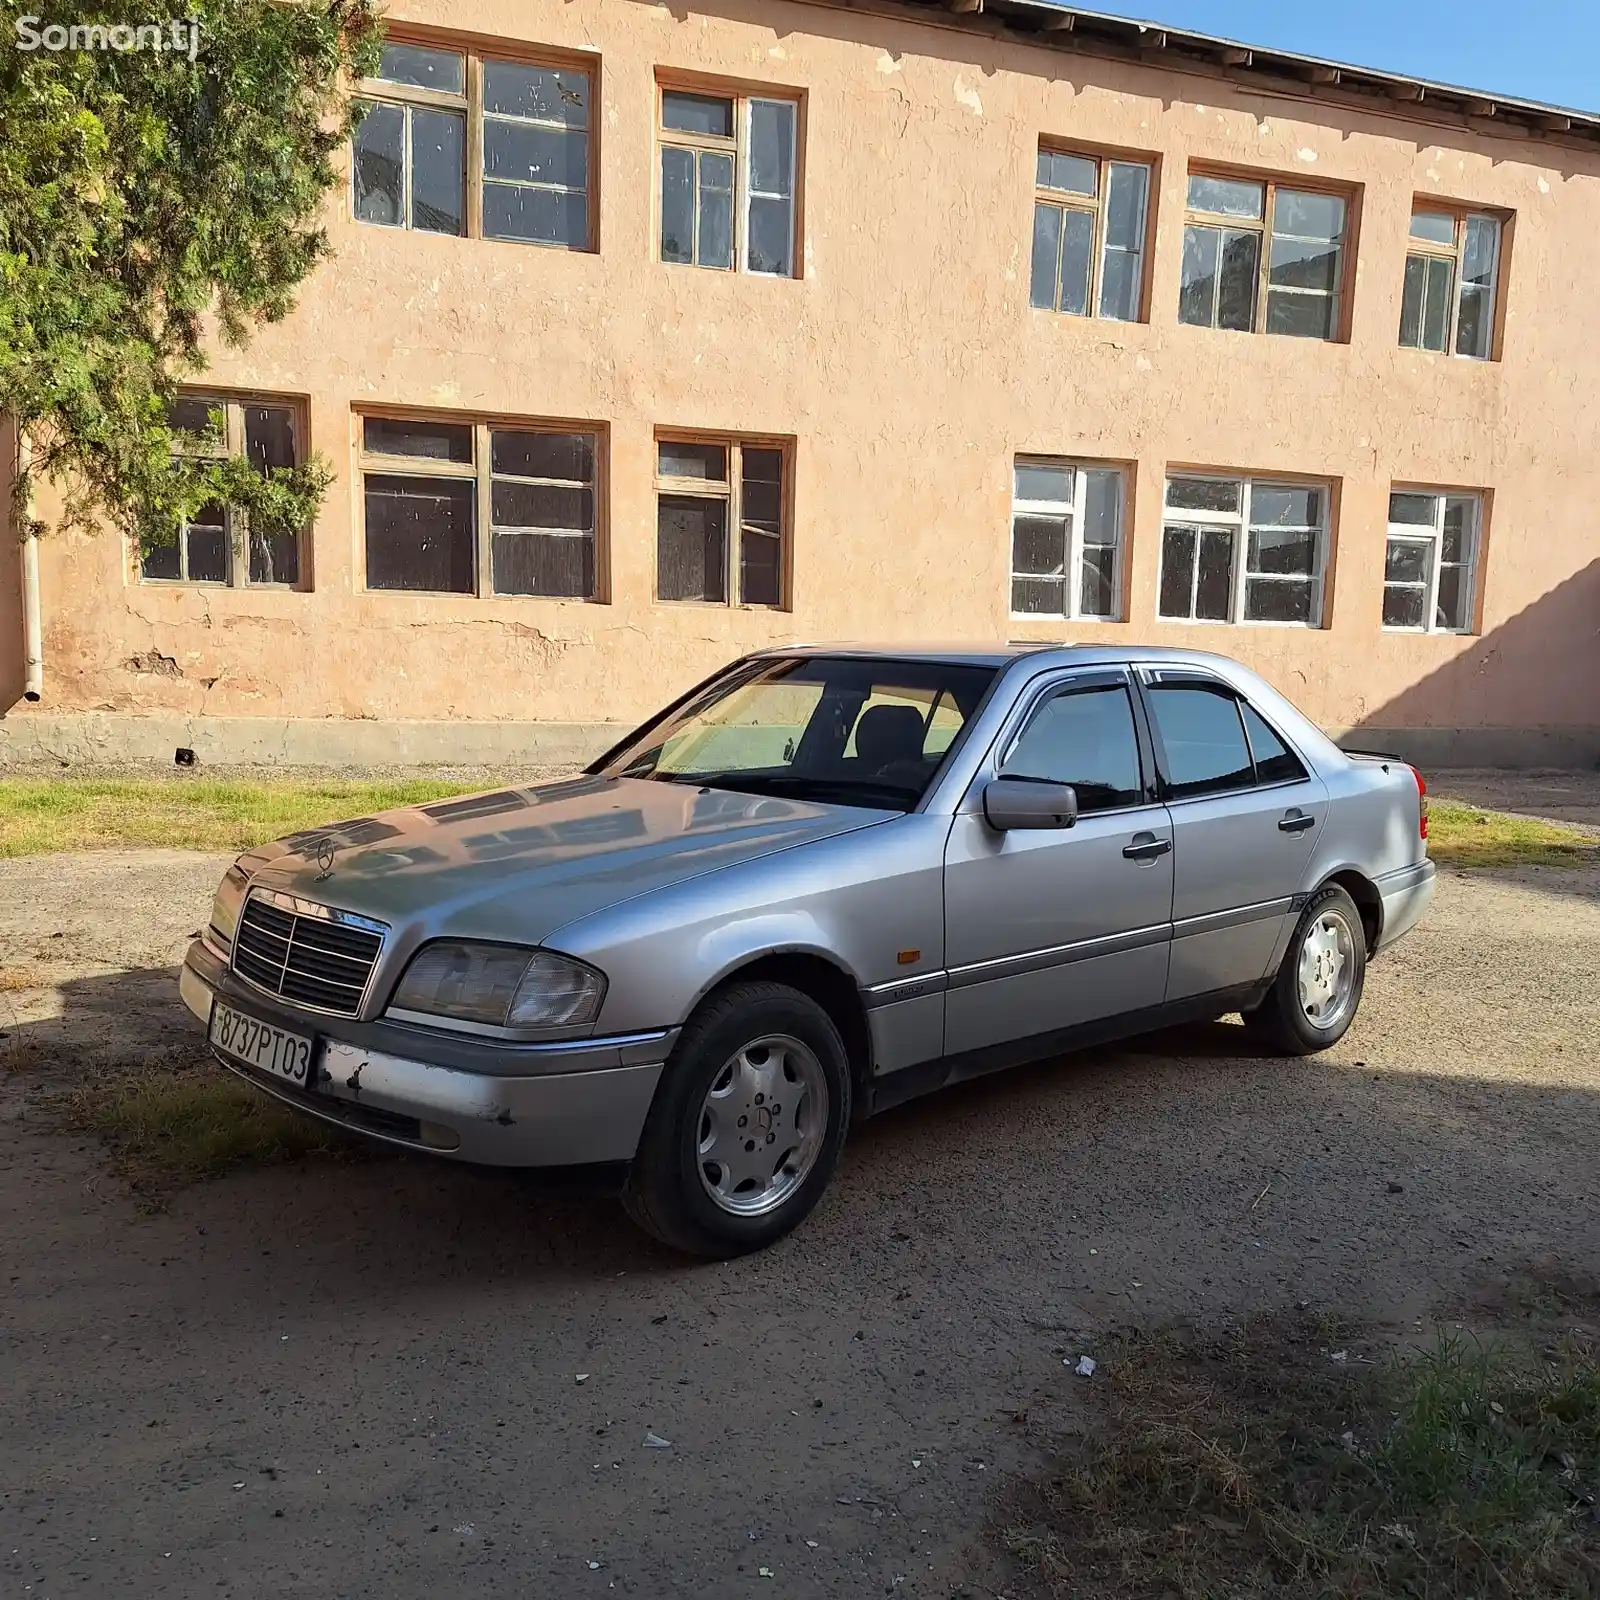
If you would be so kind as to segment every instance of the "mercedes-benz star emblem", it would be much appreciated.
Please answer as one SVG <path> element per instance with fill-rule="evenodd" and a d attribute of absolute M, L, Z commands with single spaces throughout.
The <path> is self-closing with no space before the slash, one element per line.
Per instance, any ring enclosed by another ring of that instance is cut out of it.
<path fill-rule="evenodd" d="M 336 856 L 336 845 L 332 838 L 326 837 L 319 842 L 316 853 L 316 858 L 319 868 L 318 881 L 326 878 L 331 874 Z"/>

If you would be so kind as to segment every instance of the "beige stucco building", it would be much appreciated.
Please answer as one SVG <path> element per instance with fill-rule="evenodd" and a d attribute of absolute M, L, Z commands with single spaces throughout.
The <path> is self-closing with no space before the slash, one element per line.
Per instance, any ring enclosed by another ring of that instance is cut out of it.
<path fill-rule="evenodd" d="M 1060 638 L 1209 647 L 1248 661 L 1328 728 L 1439 761 L 1593 761 L 1600 752 L 1600 396 L 1600 120 L 1008 0 L 829 6 L 791 1 L 399 0 L 384 72 L 328 225 L 334 249 L 288 320 L 215 357 L 191 411 L 225 410 L 228 446 L 269 465 L 320 452 L 337 475 L 313 529 L 272 539 L 218 513 L 144 561 L 115 536 L 46 535 L 36 547 L 42 697 L 25 701 L 27 582 L 15 553 L 0 564 L 0 758 L 201 754 L 202 759 L 558 759 L 643 714 L 741 651 L 791 639 Z"/>

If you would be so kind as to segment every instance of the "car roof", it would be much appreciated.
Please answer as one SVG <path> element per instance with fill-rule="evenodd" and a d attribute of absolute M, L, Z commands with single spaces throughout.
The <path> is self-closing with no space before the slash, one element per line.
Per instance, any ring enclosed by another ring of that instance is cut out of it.
<path fill-rule="evenodd" d="M 1210 652 L 1157 646 L 1082 644 L 1016 640 L 1000 642 L 909 642 L 899 643 L 865 642 L 806 643 L 773 647 L 754 653 L 759 656 L 794 657 L 841 657 L 981 666 L 1001 669 L 1025 658 L 1035 665 L 1076 664 L 1082 665 L 1113 664 L 1132 661 L 1211 665 L 1232 660 Z"/>

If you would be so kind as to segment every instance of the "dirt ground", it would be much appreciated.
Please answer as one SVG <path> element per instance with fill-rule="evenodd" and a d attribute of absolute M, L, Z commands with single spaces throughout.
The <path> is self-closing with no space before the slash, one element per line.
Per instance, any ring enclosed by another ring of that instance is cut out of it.
<path fill-rule="evenodd" d="M 1183 1317 L 1206 1320 L 1306 1303 L 1406 1329 L 1551 1259 L 1580 1276 L 1600 1273 L 1600 1064 L 1600 873 L 1566 868 L 1446 875 L 1424 926 L 1373 966 L 1358 1024 L 1328 1056 L 1292 1063 L 1251 1054 L 1236 1026 L 1214 1023 L 1003 1075 L 913 1105 L 858 1129 L 830 1195 L 801 1232 L 764 1255 L 722 1265 L 685 1265 L 634 1233 L 612 1201 L 403 1157 L 246 1171 L 177 1192 L 164 1214 L 141 1215 L 92 1142 L 47 1131 L 41 1087 L 90 1058 L 128 1058 L 191 1038 L 171 972 L 225 862 L 177 851 L 0 861 L 0 1029 L 27 1067 L 0 1080 L 0 1592 L 21 1596 L 588 1596 L 987 1596 L 1016 1590 L 981 1529 L 1003 1476 L 1031 1465 L 1036 1431 L 1072 1427 L 1085 1390 L 1062 1358 L 1095 1352 L 1113 1329 Z"/>

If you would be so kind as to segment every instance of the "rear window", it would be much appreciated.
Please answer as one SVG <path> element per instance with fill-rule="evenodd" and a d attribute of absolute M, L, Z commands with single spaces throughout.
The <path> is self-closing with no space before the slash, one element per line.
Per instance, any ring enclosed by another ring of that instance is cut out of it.
<path fill-rule="evenodd" d="M 1149 705 L 1164 751 L 1169 793 L 1176 799 L 1252 787 L 1256 778 L 1237 702 L 1230 692 L 1191 685 L 1165 685 L 1158 683 L 1150 686 Z"/>
<path fill-rule="evenodd" d="M 1256 768 L 1258 783 L 1267 784 L 1300 780 L 1308 776 L 1303 765 L 1253 707 L 1247 702 L 1241 702 L 1240 706 Z"/>

